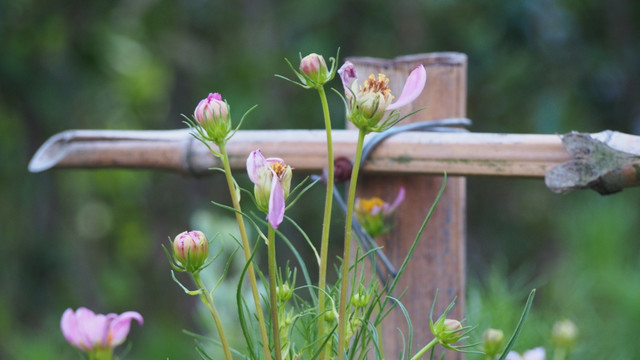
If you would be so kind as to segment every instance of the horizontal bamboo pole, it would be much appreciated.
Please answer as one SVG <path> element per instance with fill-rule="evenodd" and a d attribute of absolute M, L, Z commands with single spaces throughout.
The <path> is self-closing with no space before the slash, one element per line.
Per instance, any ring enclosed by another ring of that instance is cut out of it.
<path fill-rule="evenodd" d="M 550 168 L 572 159 L 563 146 L 560 135 L 471 133 L 456 132 L 451 133 L 407 132 L 392 136 L 377 146 L 364 166 L 364 172 L 391 173 L 425 173 L 440 174 L 444 172 L 454 175 L 481 175 L 527 177 L 543 177 Z M 206 173 L 209 168 L 221 166 L 219 162 L 205 146 L 191 137 L 188 130 L 146 131 L 92 130 L 70 130 L 55 135 L 42 145 L 29 164 L 29 171 L 36 172 L 57 168 L 123 168 L 160 169 L 196 175 Z M 227 145 L 232 168 L 244 168 L 246 159 L 250 151 L 260 148 L 266 156 L 281 157 L 298 170 L 318 171 L 322 169 L 327 163 L 324 130 L 248 130 L 237 132 Z M 355 130 L 333 130 L 335 156 L 352 158 L 357 134 Z"/>

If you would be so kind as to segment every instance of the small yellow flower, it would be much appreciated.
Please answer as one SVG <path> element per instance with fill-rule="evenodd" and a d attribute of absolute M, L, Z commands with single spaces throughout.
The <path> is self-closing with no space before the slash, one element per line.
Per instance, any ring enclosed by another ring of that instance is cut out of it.
<path fill-rule="evenodd" d="M 390 204 L 378 197 L 374 197 L 366 199 L 356 199 L 355 206 L 355 214 L 358 221 L 366 232 L 372 237 L 376 237 L 384 234 L 391 230 L 392 226 L 391 220 L 394 213 L 397 208 L 402 202 L 405 196 L 405 192 L 404 188 L 400 188 L 398 195 L 392 204 Z"/>

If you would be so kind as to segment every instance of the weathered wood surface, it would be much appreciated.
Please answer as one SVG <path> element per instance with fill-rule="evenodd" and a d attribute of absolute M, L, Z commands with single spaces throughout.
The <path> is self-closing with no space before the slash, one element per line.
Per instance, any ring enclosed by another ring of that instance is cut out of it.
<path fill-rule="evenodd" d="M 563 193 L 573 190 L 590 188 L 604 195 L 615 193 L 627 187 L 640 185 L 640 142 L 639 137 L 611 131 L 605 131 L 595 134 L 587 134 L 574 132 L 567 134 L 562 137 L 563 144 L 574 159 L 550 169 L 545 176 L 545 184 L 554 192 Z"/>
<path fill-rule="evenodd" d="M 392 136 L 377 146 L 364 166 L 364 172 L 402 173 L 422 173 L 464 175 L 543 177 L 550 168 L 572 159 L 562 144 L 561 137 L 557 135 L 407 132 Z M 69 130 L 53 136 L 40 148 L 31 161 L 29 169 L 34 172 L 57 168 L 93 168 L 114 167 L 142 169 L 157 169 L 198 174 L 208 173 L 210 168 L 220 166 L 218 159 L 213 156 L 204 145 L 193 139 L 186 130 L 147 131 L 85 130 Z M 277 154 L 298 170 L 320 171 L 326 164 L 326 136 L 324 130 L 244 130 L 239 132 L 229 141 L 228 148 L 232 167 L 240 169 L 245 167 L 246 158 L 251 150 L 260 148 L 266 154 Z M 334 130 L 333 137 L 336 157 L 352 158 L 357 134 L 356 130 Z"/>
<path fill-rule="evenodd" d="M 413 337 L 415 346 L 419 349 L 433 339 L 429 326 L 428 316 L 437 290 L 439 290 L 439 298 L 435 307 L 437 316 L 457 297 L 457 304 L 448 317 L 460 320 L 464 318 L 465 285 L 466 207 L 466 179 L 462 177 L 449 177 L 444 193 L 397 288 L 397 296 L 406 289 L 405 295 L 402 299 L 413 324 Z M 407 113 L 425 107 L 427 108 L 404 120 L 403 123 L 432 120 L 455 117 L 465 117 L 466 97 L 466 75 L 467 59 L 465 55 L 457 53 L 438 53 L 408 56 L 389 60 L 365 58 L 350 59 L 354 64 L 359 77 L 366 77 L 370 74 L 384 73 L 389 77 L 392 93 L 399 94 L 410 71 L 420 64 L 425 65 L 427 72 L 427 85 L 419 98 L 400 111 Z M 377 240 L 393 264 L 399 266 L 407 254 L 428 211 L 442 185 L 443 176 L 412 175 L 396 174 L 366 174 L 359 180 L 358 195 L 365 198 L 375 196 L 391 201 L 400 187 L 405 187 L 408 195 L 396 214 L 396 225 L 390 233 Z M 400 309 L 390 313 L 383 326 L 382 336 L 386 358 L 395 358 L 401 353 L 403 341 L 398 332 L 398 328 L 407 336 L 407 323 Z M 447 153 L 432 149 L 434 153 L 449 159 L 464 148 L 458 144 L 450 147 Z M 464 358 L 462 354 L 450 352 L 444 357 L 449 360 Z M 498 172 L 503 171 L 496 162 L 478 167 L 491 168 Z M 445 142 L 448 135 L 466 136 L 461 134 L 438 134 L 433 137 Z M 467 148 L 467 155 L 474 159 L 471 149 Z M 454 160 L 447 165 L 456 164 Z M 510 156 L 506 151 L 503 155 Z"/>

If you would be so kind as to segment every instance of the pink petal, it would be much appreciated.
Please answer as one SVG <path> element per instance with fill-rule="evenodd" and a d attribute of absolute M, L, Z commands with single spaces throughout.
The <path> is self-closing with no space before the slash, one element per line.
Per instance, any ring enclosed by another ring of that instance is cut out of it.
<path fill-rule="evenodd" d="M 269 200 L 269 205 L 268 220 L 271 225 L 276 230 L 282 222 L 284 217 L 285 207 L 284 190 L 278 178 L 274 173 L 273 177 L 272 182 L 271 192 Z"/>
<path fill-rule="evenodd" d="M 76 312 L 76 319 L 80 336 L 80 342 L 82 347 L 88 349 L 93 349 L 96 344 L 101 344 L 106 335 L 107 325 L 105 315 L 97 315 L 92 311 L 83 307 L 79 307 Z"/>
<path fill-rule="evenodd" d="M 357 76 L 354 65 L 349 61 L 347 61 L 339 68 L 338 73 L 342 81 L 344 87 L 347 92 L 349 87 L 350 87 L 353 80 L 357 78 Z"/>
<path fill-rule="evenodd" d="M 129 332 L 130 328 L 130 324 L 132 320 L 136 320 L 141 326 L 143 323 L 143 319 L 141 315 L 137 312 L 133 311 L 128 311 L 118 316 L 111 322 L 109 330 L 110 336 L 110 340 L 109 347 L 116 347 L 124 342 Z"/>
<path fill-rule="evenodd" d="M 280 158 L 272 157 L 268 158 L 266 158 L 265 161 L 268 166 L 270 166 L 275 163 L 283 163 L 284 165 L 284 160 Z"/>
<path fill-rule="evenodd" d="M 545 349 L 541 347 L 538 347 L 524 352 L 522 356 L 524 360 L 545 360 L 546 355 L 545 353 Z"/>
<path fill-rule="evenodd" d="M 384 212 L 388 214 L 391 213 L 404 201 L 405 197 L 405 191 L 404 187 L 400 187 L 398 194 L 392 205 L 388 207 Z"/>
<path fill-rule="evenodd" d="M 249 156 L 247 160 L 247 172 L 250 179 L 254 184 L 258 184 L 260 179 L 259 176 L 260 172 L 267 164 L 266 160 L 259 149 L 252 152 Z"/>
<path fill-rule="evenodd" d="M 512 351 L 510 351 L 507 355 L 505 359 L 506 360 L 522 360 L 521 356 L 516 352 Z"/>
<path fill-rule="evenodd" d="M 116 315 L 114 314 L 105 315 L 101 314 L 95 314 L 92 318 L 78 319 L 79 325 L 81 330 L 87 339 L 90 346 L 106 346 L 108 342 L 109 330 L 109 324 Z"/>
<path fill-rule="evenodd" d="M 427 76 L 426 71 L 423 65 L 421 65 L 412 71 L 407 79 L 401 94 L 399 98 L 395 102 L 388 106 L 386 110 L 392 110 L 397 109 L 406 105 L 412 102 L 420 95 L 424 88 L 426 82 Z"/>
<path fill-rule="evenodd" d="M 79 329 L 77 320 L 74 312 L 71 308 L 67 308 L 63 314 L 61 320 L 61 330 L 67 342 L 76 347 L 81 348 L 82 340 L 82 336 Z"/>
<path fill-rule="evenodd" d="M 370 213 L 373 217 L 374 216 L 378 215 L 383 208 L 384 207 L 376 205 L 371 208 Z"/>
<path fill-rule="evenodd" d="M 222 101 L 222 97 L 220 93 L 215 93 L 211 94 L 211 92 L 208 97 L 208 99 L 213 100 L 215 100 Z"/>
<path fill-rule="evenodd" d="M 209 102 L 208 98 L 206 99 L 204 99 L 199 102 L 194 111 L 194 118 L 198 119 L 199 115 L 203 113 L 204 109 L 208 104 Z"/>

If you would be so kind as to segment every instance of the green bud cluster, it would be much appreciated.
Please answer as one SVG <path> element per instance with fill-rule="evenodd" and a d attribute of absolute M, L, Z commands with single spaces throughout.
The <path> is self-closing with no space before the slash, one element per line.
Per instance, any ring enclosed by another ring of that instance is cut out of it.
<path fill-rule="evenodd" d="M 501 353 L 503 345 L 505 340 L 503 331 L 501 330 L 489 328 L 484 332 L 482 337 L 483 341 L 484 352 L 488 357 L 493 358 Z"/>
<path fill-rule="evenodd" d="M 291 289 L 287 283 L 285 283 L 281 285 L 276 287 L 276 298 L 278 302 L 278 303 L 282 304 L 287 302 L 293 295 L 293 289 Z"/>
<path fill-rule="evenodd" d="M 577 341 L 579 333 L 577 326 L 569 319 L 565 319 L 559 321 L 555 323 L 552 329 L 552 341 L 556 347 L 564 349 L 568 351 L 574 347 Z"/>

